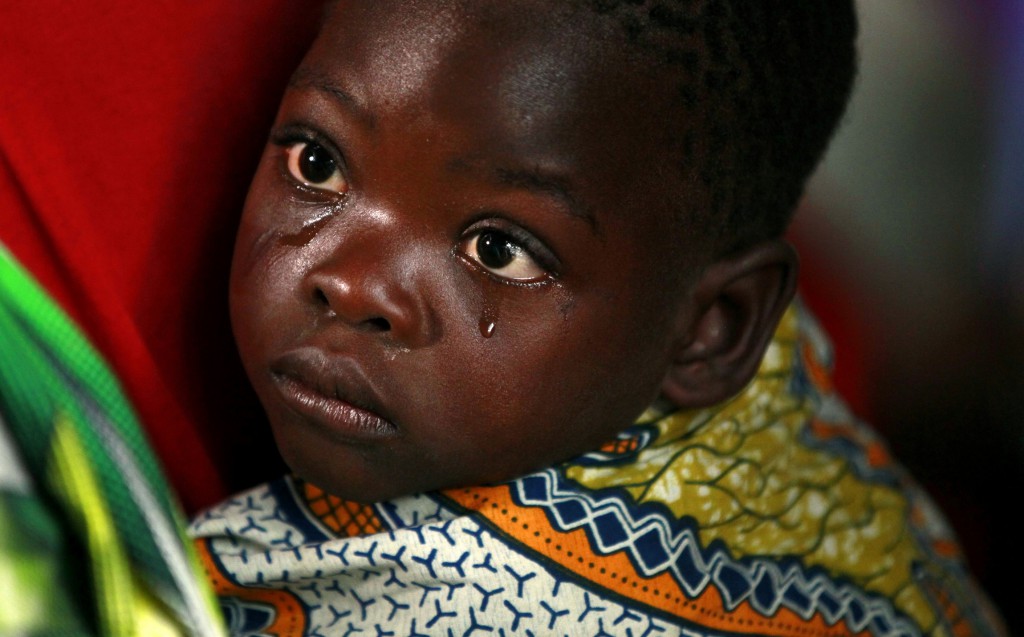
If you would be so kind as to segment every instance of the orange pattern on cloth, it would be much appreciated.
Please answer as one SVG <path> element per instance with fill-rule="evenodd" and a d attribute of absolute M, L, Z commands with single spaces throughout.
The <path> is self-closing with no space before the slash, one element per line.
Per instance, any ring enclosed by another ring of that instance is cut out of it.
<path fill-rule="evenodd" d="M 320 488 L 308 483 L 303 483 L 303 496 L 308 507 L 321 521 L 329 527 L 340 537 L 351 537 L 370 534 L 378 532 L 382 529 L 382 524 L 371 506 L 343 500 L 325 492 Z"/>
<path fill-rule="evenodd" d="M 196 545 L 201 560 L 216 594 L 223 600 L 230 599 L 229 606 L 242 608 L 250 615 L 256 610 L 263 610 L 271 620 L 258 628 L 265 634 L 280 637 L 300 637 L 306 634 L 306 614 L 302 602 L 293 594 L 285 590 L 240 586 L 222 573 L 217 565 L 207 542 L 199 541 Z M 232 621 L 228 627 L 232 634 L 242 633 L 242 624 L 238 621 Z M 230 608 L 224 608 L 225 614 L 229 620 L 237 617 L 239 613 L 233 613 Z"/>

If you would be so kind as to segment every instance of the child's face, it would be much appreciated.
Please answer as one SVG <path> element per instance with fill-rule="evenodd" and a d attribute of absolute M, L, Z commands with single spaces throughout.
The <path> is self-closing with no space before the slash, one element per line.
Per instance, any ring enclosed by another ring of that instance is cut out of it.
<path fill-rule="evenodd" d="M 296 473 L 345 498 L 368 501 L 424 490 L 508 478 L 596 447 L 629 424 L 656 397 L 670 361 L 670 343 L 688 304 L 689 273 L 699 257 L 685 256 L 671 202 L 683 189 L 663 140 L 671 95 L 667 80 L 627 60 L 617 27 L 588 14 L 560 17 L 540 4 L 531 12 L 511 8 L 514 2 L 403 3 L 383 1 L 338 4 L 286 94 L 247 201 L 236 247 L 231 289 L 232 321 L 244 364 L 267 412 L 284 458 Z M 594 45 L 589 35 L 607 28 L 612 45 Z"/>

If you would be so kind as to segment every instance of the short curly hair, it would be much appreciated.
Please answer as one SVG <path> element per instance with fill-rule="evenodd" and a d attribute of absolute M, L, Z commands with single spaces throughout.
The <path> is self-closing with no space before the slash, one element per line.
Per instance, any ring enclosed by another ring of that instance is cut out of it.
<path fill-rule="evenodd" d="M 672 134 L 686 171 L 706 186 L 706 197 L 698 210 L 690 210 L 691 219 L 710 231 L 720 251 L 729 251 L 784 233 L 809 176 L 820 159 L 846 108 L 856 71 L 857 20 L 852 0 L 571 0 L 576 4 L 618 20 L 630 44 L 645 50 L 660 65 L 670 65 L 682 79 L 678 86 L 681 128 Z"/>

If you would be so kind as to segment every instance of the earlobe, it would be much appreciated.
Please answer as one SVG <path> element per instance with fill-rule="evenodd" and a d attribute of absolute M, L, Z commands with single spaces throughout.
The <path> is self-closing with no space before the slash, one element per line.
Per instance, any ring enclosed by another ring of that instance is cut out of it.
<path fill-rule="evenodd" d="M 795 294 L 798 260 L 793 246 L 781 239 L 771 239 L 720 259 L 707 267 L 693 285 L 690 306 L 679 322 L 671 365 L 662 386 L 663 395 L 681 408 L 703 407 L 721 402 L 738 393 L 754 375 L 779 321 Z"/>

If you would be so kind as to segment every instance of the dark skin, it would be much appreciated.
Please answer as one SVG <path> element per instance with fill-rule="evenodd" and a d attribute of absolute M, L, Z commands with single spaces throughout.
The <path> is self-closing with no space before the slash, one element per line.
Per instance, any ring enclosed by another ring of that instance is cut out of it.
<path fill-rule="evenodd" d="M 752 375 L 774 327 L 793 294 L 796 261 L 791 247 L 774 239 L 723 257 L 710 242 L 680 221 L 679 202 L 697 197 L 664 138 L 674 109 L 670 78 L 630 53 L 616 26 L 586 12 L 558 14 L 541 2 L 339 2 L 290 85 L 247 201 L 236 247 L 231 284 L 232 320 L 243 362 L 268 415 L 283 457 L 298 475 L 344 498 L 369 502 L 421 491 L 508 479 L 593 449 L 629 425 L 660 394 L 684 408 L 714 404 L 739 391 Z"/>

